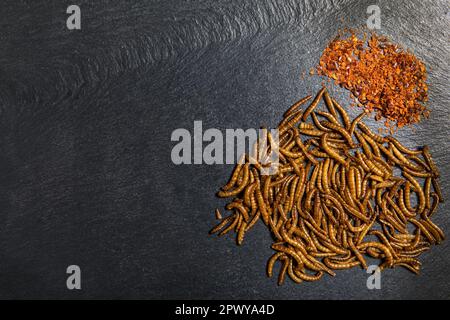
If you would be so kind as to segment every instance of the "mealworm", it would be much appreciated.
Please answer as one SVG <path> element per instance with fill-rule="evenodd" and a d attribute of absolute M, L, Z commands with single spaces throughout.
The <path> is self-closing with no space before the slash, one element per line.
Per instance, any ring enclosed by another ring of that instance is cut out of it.
<path fill-rule="evenodd" d="M 293 207 L 294 206 L 294 202 L 295 198 L 294 198 L 299 180 L 300 177 L 296 176 L 298 177 L 295 177 L 291 185 L 290 195 L 289 200 L 287 203 L 286 211 L 290 211 Z"/>
<path fill-rule="evenodd" d="M 239 220 L 240 215 L 235 213 L 233 216 L 233 220 L 231 224 L 230 224 L 217 235 L 222 236 L 226 234 L 230 231 L 234 229 L 237 225 L 240 219 Z"/>
<path fill-rule="evenodd" d="M 268 277 L 271 278 L 273 275 L 273 268 L 276 261 L 280 258 L 286 255 L 282 252 L 278 252 L 274 254 L 273 254 L 269 260 L 268 261 L 266 270 L 267 272 Z"/>
<path fill-rule="evenodd" d="M 344 128 L 337 125 L 328 121 L 320 121 L 321 125 L 327 128 L 335 131 L 339 133 L 348 143 L 351 148 L 355 148 L 356 146 L 356 144 L 354 143 L 352 138 L 348 131 Z"/>
<path fill-rule="evenodd" d="M 289 262 L 292 260 L 286 257 L 284 257 L 280 259 L 282 259 L 283 263 L 282 267 L 281 267 L 277 282 L 278 286 L 281 286 L 284 282 L 286 274 L 289 264 Z"/>
<path fill-rule="evenodd" d="M 431 181 L 431 177 L 427 177 L 429 178 L 426 178 L 424 186 L 425 204 L 425 208 L 428 209 L 432 208 L 431 207 L 430 194 L 431 196 L 431 186 L 432 182 Z"/>
<path fill-rule="evenodd" d="M 418 155 L 422 153 L 422 150 L 412 150 L 407 148 L 401 144 L 398 140 L 391 136 L 390 136 L 386 138 L 388 139 L 387 140 L 394 145 L 397 149 L 406 154 L 413 155 Z"/>
<path fill-rule="evenodd" d="M 379 231 L 375 230 L 374 230 L 369 233 L 372 235 L 374 235 L 378 237 L 385 246 L 389 249 L 392 254 L 392 255 L 395 259 L 397 256 L 397 255 L 391 245 L 389 241 L 383 233 Z"/>
<path fill-rule="evenodd" d="M 217 195 L 222 198 L 231 197 L 236 195 L 243 191 L 247 184 L 249 179 L 249 165 L 247 162 L 244 167 L 244 174 L 242 183 L 239 186 L 239 187 L 234 190 L 230 191 L 222 191 L 224 190 L 219 191 Z"/>
<path fill-rule="evenodd" d="M 299 114 L 300 116 L 304 113 L 303 112 L 302 110 L 298 110 L 294 111 L 286 117 L 284 117 L 280 123 L 279 122 L 278 129 L 281 130 L 282 128 L 286 128 L 285 129 L 283 132 L 283 134 L 287 132 L 293 128 L 287 124 L 293 120 L 293 119 L 298 118 Z M 280 137 L 282 137 L 282 135 L 280 132 Z"/>
<path fill-rule="evenodd" d="M 404 172 L 402 173 L 405 178 L 409 180 L 414 187 L 415 191 L 417 194 L 419 199 L 418 200 L 418 204 L 417 213 L 420 214 L 422 213 L 425 207 L 425 196 L 421 187 L 419 183 L 410 175 L 406 172 L 402 171 Z"/>
<path fill-rule="evenodd" d="M 365 162 L 369 169 L 369 171 L 374 173 L 374 174 L 379 176 L 382 177 L 384 176 L 384 172 L 381 170 L 370 160 L 363 154 L 361 156 Z"/>
<path fill-rule="evenodd" d="M 300 99 L 284 113 L 284 118 L 278 126 L 280 135 L 278 150 L 279 159 L 276 164 L 267 163 L 272 146 L 259 151 L 260 140 L 254 144 L 249 155 L 243 155 L 233 170 L 230 179 L 217 195 L 232 200 L 224 207 L 233 212 L 224 219 L 219 210 L 214 210 L 219 223 L 209 232 L 223 235 L 232 231 L 236 233 L 236 243 L 241 245 L 247 232 L 261 219 L 273 236 L 272 248 L 276 251 L 268 261 L 267 270 L 268 276 L 272 277 L 275 261 L 281 261 L 277 284 L 282 285 L 287 275 L 295 282 L 319 280 L 325 272 L 334 276 L 332 269 L 345 269 L 360 265 L 367 269 L 367 256 L 381 260 L 380 269 L 397 266 L 402 266 L 418 274 L 421 265 L 416 258 L 435 244 L 444 240 L 445 234 L 430 218 L 437 210 L 439 204 L 443 199 L 438 180 L 439 173 L 427 147 L 413 150 L 404 146 L 392 136 L 383 137 L 372 132 L 364 122 L 364 112 L 351 121 L 344 109 L 322 88 L 304 112 L 300 108 L 311 96 Z M 261 170 L 273 164 L 276 170 L 273 175 L 263 176 Z M 322 97 L 329 112 L 315 110 Z M 413 208 L 411 202 L 411 191 L 417 194 L 417 205 Z M 267 131 L 270 146 L 274 145 L 274 137 Z M 312 123 L 304 122 L 311 115 Z M 303 141 L 301 135 L 308 136 Z M 423 187 L 420 178 L 425 180 Z"/>
<path fill-rule="evenodd" d="M 330 147 L 327 142 L 328 134 L 324 134 L 321 138 L 321 141 L 322 149 L 332 158 L 343 165 L 346 166 L 348 165 L 347 161 Z"/>
<path fill-rule="evenodd" d="M 387 139 L 376 134 L 371 131 L 368 126 L 361 122 L 360 121 L 357 125 L 359 129 L 369 137 L 377 142 L 382 143 L 388 142 L 387 141 Z"/>
<path fill-rule="evenodd" d="M 327 153 L 321 152 L 316 149 L 313 149 L 309 151 L 311 155 L 316 157 L 319 158 L 329 158 L 329 155 Z"/>
<path fill-rule="evenodd" d="M 431 194 L 431 198 L 433 198 L 433 203 L 432 201 L 431 207 L 429 211 L 428 217 L 431 217 L 435 212 L 438 206 L 439 201 L 439 197 L 436 192 L 435 194 L 434 192 L 432 193 Z"/>
<path fill-rule="evenodd" d="M 308 117 L 311 113 L 317 106 L 320 101 L 321 98 L 326 89 L 324 88 L 326 87 L 322 87 L 322 88 L 318 93 L 310 105 L 305 111 L 303 114 L 302 119 L 304 121 L 306 121 Z"/>
<path fill-rule="evenodd" d="M 356 187 L 354 171 L 354 167 L 350 167 L 347 173 L 347 183 L 349 187 L 350 194 L 356 199 Z M 351 199 L 350 200 L 351 202 Z"/>
<path fill-rule="evenodd" d="M 328 176 L 330 164 L 330 159 L 328 158 L 324 161 L 323 168 L 323 172 L 322 181 L 323 191 L 328 194 L 330 193 L 330 190 Z"/>
<path fill-rule="evenodd" d="M 342 263 L 332 262 L 331 258 L 327 258 L 329 257 L 323 259 L 326 266 L 332 269 L 338 270 L 343 269 L 349 269 L 354 267 L 360 265 L 360 261 L 355 261 L 346 263 Z"/>
<path fill-rule="evenodd" d="M 269 219 L 269 215 L 262 195 L 258 185 L 255 189 L 256 189 L 256 197 L 259 209 L 261 211 L 261 215 L 264 223 L 267 225 L 268 225 Z"/>
<path fill-rule="evenodd" d="M 325 90 L 323 94 L 323 98 L 326 106 L 329 111 L 333 117 L 337 120 L 338 118 L 338 116 L 333 102 L 328 92 L 328 90 Z"/>
<path fill-rule="evenodd" d="M 215 212 L 215 216 L 217 220 L 221 220 L 223 219 L 222 215 L 219 210 L 220 209 L 216 209 Z"/>
<path fill-rule="evenodd" d="M 303 129 L 299 130 L 299 133 L 303 135 L 314 137 L 321 137 L 325 132 L 315 129 Z"/>
<path fill-rule="evenodd" d="M 315 128 L 313 124 L 304 122 L 301 122 L 298 127 L 300 129 L 314 130 Z"/>
<path fill-rule="evenodd" d="M 317 116 L 315 112 L 312 112 L 311 115 L 314 124 L 317 128 L 317 129 L 323 132 L 327 132 L 329 133 L 333 131 L 323 126 L 321 122 L 317 117 Z M 330 123 L 332 123 L 331 121 Z"/>
<path fill-rule="evenodd" d="M 306 148 L 303 144 L 300 138 L 301 137 L 296 137 L 295 141 L 296 141 L 297 144 L 309 161 L 316 165 L 318 164 L 318 162 L 315 158 L 311 156 Z"/>
<path fill-rule="evenodd" d="M 371 136 L 365 133 L 362 133 L 362 135 L 364 139 L 370 147 L 371 151 L 371 155 L 372 154 L 376 157 L 381 157 L 380 147 L 379 146 L 379 142 L 378 142 L 371 137 Z"/>
<path fill-rule="evenodd" d="M 294 104 L 284 113 L 284 117 L 288 117 L 293 111 L 297 111 L 298 108 L 312 98 L 312 96 L 310 95 L 307 96 L 301 99 Z"/>
<path fill-rule="evenodd" d="M 380 158 L 374 157 L 374 158 L 370 160 L 373 160 L 374 165 L 382 171 L 384 175 L 383 176 L 387 179 L 391 177 L 392 175 L 392 167 L 390 166 L 384 161 Z"/>
<path fill-rule="evenodd" d="M 242 162 L 241 159 L 239 163 L 234 169 L 232 175 L 228 183 L 224 186 L 222 188 L 223 191 L 227 191 L 231 189 L 236 183 L 241 170 L 243 167 L 245 165 L 240 163 Z M 242 161 L 244 158 L 244 154 L 242 157 Z"/>
<path fill-rule="evenodd" d="M 423 169 L 428 172 L 432 170 L 426 162 L 417 156 L 413 155 L 408 155 L 408 157 L 407 157 L 409 160 L 414 162 L 418 164 L 418 166 L 422 168 Z"/>
<path fill-rule="evenodd" d="M 435 191 L 439 198 L 439 202 L 444 202 L 444 200 L 440 186 L 438 180 L 436 178 L 432 178 L 432 183 Z"/>
<path fill-rule="evenodd" d="M 336 117 L 335 117 L 330 113 L 322 111 L 315 111 L 316 114 L 321 116 L 325 118 L 329 121 L 335 123 L 335 124 L 340 125 Z"/>
<path fill-rule="evenodd" d="M 305 281 L 312 282 L 320 280 L 323 275 L 323 272 L 319 271 L 314 275 L 310 275 L 303 273 L 299 271 L 294 271 L 296 276 L 300 279 Z"/>
<path fill-rule="evenodd" d="M 357 124 L 366 116 L 366 112 L 363 112 L 355 118 L 352 122 L 349 130 L 349 134 L 352 135 L 353 135 L 354 132 Z"/>
<path fill-rule="evenodd" d="M 417 220 L 413 218 L 412 218 L 408 220 L 421 230 L 421 233 L 427 238 L 430 243 L 434 243 L 436 240 L 433 236 L 422 223 Z"/>
<path fill-rule="evenodd" d="M 414 273 L 418 275 L 419 274 L 419 270 L 413 267 L 408 264 L 404 263 L 396 263 L 396 265 L 402 266 Z"/>
<path fill-rule="evenodd" d="M 315 198 L 313 210 L 313 216 L 319 228 L 322 220 L 322 215 L 321 202 L 320 198 L 319 193 L 315 193 Z"/>
<path fill-rule="evenodd" d="M 371 150 L 369 145 L 363 135 L 363 134 L 360 133 L 356 131 L 354 131 L 354 133 L 357 139 L 361 145 L 362 148 L 366 156 L 370 158 L 372 157 L 372 150 Z"/>
<path fill-rule="evenodd" d="M 395 157 L 404 165 L 414 171 L 420 171 L 421 168 L 411 163 L 393 144 L 390 144 L 391 149 L 393 152 Z"/>
<path fill-rule="evenodd" d="M 429 152 L 429 150 L 428 146 L 424 146 L 423 151 L 423 155 L 426 162 L 432 170 L 436 177 L 438 177 L 440 176 L 439 171 Z"/>
<path fill-rule="evenodd" d="M 392 267 L 393 263 L 393 258 L 392 254 L 388 248 L 384 245 L 378 242 L 372 242 L 374 241 L 370 242 L 367 242 L 359 244 L 357 247 L 359 250 L 363 250 L 369 247 L 376 248 L 380 249 L 384 254 L 387 261 L 388 266 L 391 267 Z"/>
<path fill-rule="evenodd" d="M 428 218 L 423 219 L 423 223 L 427 224 L 431 229 L 429 230 L 433 229 L 440 238 L 442 240 L 446 239 L 445 238 L 445 235 L 442 230 L 427 217 Z"/>
<path fill-rule="evenodd" d="M 227 210 L 237 209 L 240 213 L 243 216 L 244 220 L 248 222 L 250 220 L 249 218 L 248 211 L 244 206 L 243 204 L 236 202 L 230 202 L 226 207 Z"/>
<path fill-rule="evenodd" d="M 242 222 L 241 226 L 239 228 L 237 236 L 237 243 L 238 245 L 242 245 L 244 239 L 245 233 L 247 229 L 247 222 Z"/>
<path fill-rule="evenodd" d="M 234 217 L 234 215 L 231 215 L 224 219 L 217 225 L 213 228 L 211 229 L 209 233 L 212 234 L 216 233 L 225 227 L 225 225 L 231 221 Z"/>
<path fill-rule="evenodd" d="M 336 100 L 332 98 L 332 99 L 334 106 L 339 112 L 342 118 L 344 125 L 345 128 L 349 129 L 350 127 L 350 120 L 347 113 L 344 109 Z"/>
<path fill-rule="evenodd" d="M 421 239 L 421 231 L 420 229 L 416 229 L 416 234 L 414 238 L 410 244 L 406 247 L 404 248 L 406 252 L 407 251 L 412 250 L 416 248 L 419 243 Z"/>
<path fill-rule="evenodd" d="M 268 226 L 270 226 L 270 228 L 275 239 L 279 240 L 279 241 L 283 240 L 282 237 L 279 232 L 280 228 L 278 227 L 283 223 L 282 219 L 278 219 L 280 220 L 276 223 L 275 222 L 271 217 L 269 217 L 269 221 Z"/>
<path fill-rule="evenodd" d="M 301 118 L 303 113 L 300 110 L 298 113 L 294 113 L 294 114 L 290 120 L 282 125 L 283 126 L 279 127 L 279 135 L 281 135 L 289 129 L 293 128 L 298 121 L 300 121 Z"/>
<path fill-rule="evenodd" d="M 405 191 L 401 190 L 399 191 L 399 195 L 397 199 L 399 207 L 403 214 L 407 217 L 414 217 L 416 213 L 412 213 L 406 206 L 405 201 L 404 192 Z"/>

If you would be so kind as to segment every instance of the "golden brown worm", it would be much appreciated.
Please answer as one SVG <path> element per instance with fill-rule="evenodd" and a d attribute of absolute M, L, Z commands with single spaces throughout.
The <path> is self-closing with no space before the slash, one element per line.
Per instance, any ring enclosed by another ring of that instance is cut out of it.
<path fill-rule="evenodd" d="M 372 151 L 369 145 L 363 135 L 363 134 L 356 131 L 354 133 L 362 148 L 365 155 L 369 158 L 371 158 L 373 154 L 372 155 Z"/>
<path fill-rule="evenodd" d="M 354 261 L 345 263 L 337 262 L 333 262 L 330 257 L 329 259 L 328 257 L 323 259 L 326 266 L 332 269 L 336 270 L 349 269 L 354 267 L 360 265 L 360 261 Z"/>
<path fill-rule="evenodd" d="M 282 252 L 277 252 L 268 260 L 267 267 L 267 274 L 270 279 L 273 275 L 273 268 L 276 261 L 280 258 L 286 255 Z"/>
<path fill-rule="evenodd" d="M 312 98 L 312 96 L 310 95 L 307 96 L 301 99 L 291 106 L 284 114 L 284 116 L 285 118 L 292 114 L 292 112 L 297 111 L 298 108 Z"/>
<path fill-rule="evenodd" d="M 442 193 L 439 182 L 438 181 L 436 178 L 432 178 L 432 183 L 435 191 L 439 198 L 439 202 L 444 202 L 443 194 Z"/>
<path fill-rule="evenodd" d="M 364 139 L 370 147 L 371 149 L 371 153 L 376 157 L 380 157 L 381 155 L 380 149 L 379 146 L 379 142 L 375 141 L 371 136 L 365 133 L 362 133 L 362 135 Z"/>
<path fill-rule="evenodd" d="M 429 152 L 429 150 L 428 146 L 425 146 L 423 149 L 423 155 L 426 162 L 432 170 L 436 177 L 438 177 L 440 176 L 439 171 Z"/>
<path fill-rule="evenodd" d="M 361 122 L 358 123 L 358 128 L 364 133 L 372 139 L 382 144 L 383 143 L 387 142 L 387 139 L 376 134 L 371 131 L 368 126 Z"/>
<path fill-rule="evenodd" d="M 326 90 L 325 87 L 322 87 L 322 88 L 316 96 L 310 105 L 305 111 L 303 114 L 302 119 L 304 121 L 306 121 L 308 117 L 311 113 L 317 106 L 321 99 L 323 94 L 325 91 Z"/>
<path fill-rule="evenodd" d="M 291 261 L 292 260 L 286 257 L 284 257 L 282 258 L 283 264 L 280 271 L 277 284 L 279 285 L 277 286 L 281 286 L 284 282 L 287 270 L 288 270 L 289 264 Z"/>
<path fill-rule="evenodd" d="M 408 160 L 395 146 L 394 144 L 390 144 L 391 149 L 393 152 L 395 157 L 405 166 L 414 171 L 416 171 L 420 172 L 421 168 L 420 167 L 415 165 Z"/>
<path fill-rule="evenodd" d="M 235 202 L 230 202 L 226 207 L 227 210 L 232 210 L 234 209 L 238 210 L 243 217 L 245 219 L 243 220 L 247 222 L 250 220 L 247 208 L 241 203 Z"/>
<path fill-rule="evenodd" d="M 352 122 L 349 130 L 349 134 L 352 135 L 353 135 L 354 132 L 357 124 L 367 115 L 366 112 L 363 112 L 355 118 Z"/>
<path fill-rule="evenodd" d="M 391 136 L 389 136 L 388 138 L 387 136 L 387 140 L 394 145 L 397 149 L 406 154 L 413 155 L 417 155 L 422 154 L 422 150 L 412 150 L 407 148 L 401 144 L 398 140 Z"/>
<path fill-rule="evenodd" d="M 326 132 L 331 133 L 332 131 L 332 130 L 327 128 L 322 125 L 321 121 L 319 121 L 315 112 L 312 112 L 311 115 L 314 124 L 317 128 L 319 130 L 323 132 Z M 334 122 L 329 122 L 332 123 Z"/>
<path fill-rule="evenodd" d="M 248 224 L 246 228 L 246 231 L 250 230 L 256 223 L 259 219 L 261 214 L 262 213 L 258 210 L 254 216 L 253 216 L 251 220 Z"/>
<path fill-rule="evenodd" d="M 425 207 L 425 196 L 423 191 L 420 185 L 417 181 L 418 180 L 414 179 L 411 175 L 410 176 L 407 172 L 403 171 L 403 176 L 410 181 L 415 190 L 415 191 L 418 196 L 418 204 L 417 213 L 420 214 L 422 213 Z"/>
<path fill-rule="evenodd" d="M 240 226 L 238 231 L 237 238 L 237 243 L 238 245 L 242 245 L 244 239 L 245 233 L 247 230 L 247 222 L 244 221 Z"/>
<path fill-rule="evenodd" d="M 222 236 L 226 234 L 232 230 L 236 227 L 239 221 L 241 216 L 240 215 L 235 213 L 233 216 L 233 220 L 231 224 L 230 224 L 217 235 Z"/>
<path fill-rule="evenodd" d="M 379 249 L 384 253 L 388 267 L 392 267 L 393 263 L 393 256 L 389 249 L 384 245 L 378 242 L 377 242 L 369 241 L 371 242 L 367 242 L 359 244 L 357 247 L 360 250 L 365 250 L 365 249 L 370 247 Z"/>
<path fill-rule="evenodd" d="M 347 113 L 343 107 L 334 99 L 332 97 L 332 99 L 334 106 L 339 112 L 342 118 L 344 125 L 345 128 L 348 129 L 350 128 L 350 120 Z"/>
<path fill-rule="evenodd" d="M 301 118 L 303 113 L 300 110 L 298 113 L 294 113 L 291 119 L 285 123 L 282 124 L 279 128 L 279 135 L 281 135 L 287 131 L 288 130 L 294 127 L 298 121 L 300 121 Z"/>
<path fill-rule="evenodd" d="M 215 212 L 215 216 L 217 220 L 221 220 L 223 219 L 222 214 L 221 214 L 219 209 L 216 209 Z"/>
<path fill-rule="evenodd" d="M 341 164 L 345 166 L 349 165 L 348 164 L 346 160 L 329 146 L 327 141 L 328 135 L 329 134 L 325 134 L 321 137 L 321 141 L 322 149 L 332 158 Z"/>
<path fill-rule="evenodd" d="M 217 225 L 213 228 L 211 229 L 209 233 L 212 234 L 216 233 L 224 228 L 229 222 L 235 218 L 235 216 L 234 215 L 230 215 L 224 219 Z"/>
<path fill-rule="evenodd" d="M 244 164 L 242 164 L 244 157 L 244 155 L 243 155 L 237 166 L 234 169 L 231 177 L 229 181 L 226 185 L 222 187 L 222 190 L 226 191 L 231 189 L 236 183 L 241 170 L 243 168 Z"/>
<path fill-rule="evenodd" d="M 330 113 L 322 111 L 315 111 L 316 114 L 321 116 L 325 118 L 329 121 L 334 123 L 338 125 L 340 125 L 336 117 L 335 117 Z"/>
<path fill-rule="evenodd" d="M 323 94 L 323 98 L 326 106 L 329 111 L 333 117 L 334 118 L 337 120 L 338 118 L 338 116 L 333 102 L 328 92 L 328 90 L 325 90 Z"/>
<path fill-rule="evenodd" d="M 246 186 L 249 180 L 249 163 L 245 164 L 243 169 L 244 171 L 243 179 L 241 184 L 234 190 L 230 191 L 224 191 L 222 190 L 218 192 L 218 196 L 221 197 L 225 198 L 226 197 L 231 197 L 236 195 L 243 191 L 243 190 Z"/>
<path fill-rule="evenodd" d="M 435 243 L 436 239 L 433 236 L 423 224 L 417 220 L 413 218 L 412 218 L 408 220 L 421 230 L 421 233 L 427 238 L 430 243 Z"/>
<path fill-rule="evenodd" d="M 306 157 L 309 161 L 315 165 L 319 164 L 318 163 L 318 162 L 308 151 L 302 142 L 300 138 L 301 137 L 296 137 L 295 141 Z"/>
<path fill-rule="evenodd" d="M 348 131 L 344 128 L 328 121 L 322 121 L 320 122 L 323 127 L 333 130 L 339 133 L 348 143 L 351 149 L 356 147 L 356 144 L 354 143 L 352 138 Z"/>

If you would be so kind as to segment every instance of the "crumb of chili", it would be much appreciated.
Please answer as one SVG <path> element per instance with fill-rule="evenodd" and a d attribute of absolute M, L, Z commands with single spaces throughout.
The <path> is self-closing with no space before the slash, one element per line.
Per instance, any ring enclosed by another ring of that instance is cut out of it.
<path fill-rule="evenodd" d="M 350 31 L 349 37 L 339 36 L 330 43 L 324 51 L 317 67 L 317 73 L 334 79 L 337 84 L 351 91 L 354 96 L 367 110 L 376 112 L 376 119 L 386 118 L 386 126 L 391 127 L 392 121 L 399 127 L 419 122 L 422 116 L 428 118 L 429 112 L 426 108 L 425 104 L 428 99 L 427 72 L 424 63 L 411 53 L 405 50 L 400 46 L 391 42 L 387 38 L 371 33 L 369 38 L 365 32 L 361 40 L 354 31 Z"/>

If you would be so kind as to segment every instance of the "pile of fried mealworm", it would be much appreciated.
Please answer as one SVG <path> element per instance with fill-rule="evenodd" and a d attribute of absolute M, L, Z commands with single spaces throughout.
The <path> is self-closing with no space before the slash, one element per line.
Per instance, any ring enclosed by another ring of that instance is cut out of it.
<path fill-rule="evenodd" d="M 216 217 L 221 221 L 210 232 L 222 235 L 234 230 L 237 234 L 237 243 L 242 244 L 246 233 L 261 219 L 268 228 L 275 240 L 271 247 L 275 252 L 267 263 L 267 276 L 272 277 L 275 262 L 280 261 L 281 265 L 278 282 L 281 286 L 287 274 L 296 283 L 319 280 L 324 274 L 335 275 L 335 270 L 368 266 L 367 257 L 378 259 L 380 270 L 401 266 L 419 274 L 421 264 L 417 257 L 433 245 L 441 242 L 444 238 L 443 232 L 431 219 L 443 197 L 438 182 L 439 173 L 427 146 L 412 151 L 390 135 L 383 137 L 374 133 L 362 122 L 365 113 L 351 120 L 342 106 L 323 87 L 306 109 L 300 109 L 312 96 L 301 99 L 288 110 L 278 127 L 279 139 L 279 161 L 276 174 L 262 175 L 262 164 L 251 160 L 251 156 L 245 154 L 244 161 L 236 165 L 230 180 L 218 193 L 219 198 L 233 198 L 226 208 L 232 213 L 223 219 L 220 211 L 216 209 Z M 317 107 L 322 100 L 327 111 L 318 111 Z"/>

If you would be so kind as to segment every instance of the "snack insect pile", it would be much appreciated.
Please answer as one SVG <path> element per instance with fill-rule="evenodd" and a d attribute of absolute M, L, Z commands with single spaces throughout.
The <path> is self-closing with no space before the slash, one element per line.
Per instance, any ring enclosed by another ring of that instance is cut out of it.
<path fill-rule="evenodd" d="M 294 282 L 316 281 L 326 274 L 334 276 L 336 270 L 358 267 L 367 268 L 367 257 L 378 259 L 380 270 L 400 266 L 419 274 L 421 263 L 417 257 L 444 239 L 444 233 L 431 219 L 443 199 L 439 184 L 439 173 L 432 159 L 427 146 L 413 150 L 407 148 L 391 136 L 381 136 L 373 133 L 363 121 L 365 113 L 351 120 L 343 107 L 323 87 L 313 100 L 311 96 L 302 99 L 290 108 L 279 125 L 279 166 L 275 175 L 261 175 L 262 165 L 252 162 L 248 154 L 242 163 L 236 165 L 229 182 L 218 192 L 218 196 L 232 199 L 226 207 L 231 213 L 224 218 L 217 209 L 216 216 L 221 222 L 210 231 L 222 235 L 236 231 L 237 244 L 242 244 L 246 233 L 261 219 L 275 239 L 272 245 L 274 253 L 267 262 L 267 274 L 271 278 L 275 264 L 278 260 L 281 264 L 278 283 L 282 285 L 287 274 Z M 323 101 L 327 111 L 318 111 L 317 106 Z M 309 107 L 303 106 L 312 99 Z"/>

